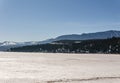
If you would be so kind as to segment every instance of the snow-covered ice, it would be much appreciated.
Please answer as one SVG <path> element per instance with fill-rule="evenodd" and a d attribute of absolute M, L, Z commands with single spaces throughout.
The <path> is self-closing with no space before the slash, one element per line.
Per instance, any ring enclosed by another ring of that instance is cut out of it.
<path fill-rule="evenodd" d="M 120 83 L 120 55 L 110 54 L 72 54 L 54 53 L 26 53 L 4 52 L 0 52 L 0 83 Z"/>

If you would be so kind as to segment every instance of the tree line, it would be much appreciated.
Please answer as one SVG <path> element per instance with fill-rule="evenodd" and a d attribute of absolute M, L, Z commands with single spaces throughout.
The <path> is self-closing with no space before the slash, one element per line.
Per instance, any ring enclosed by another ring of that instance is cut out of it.
<path fill-rule="evenodd" d="M 8 51 L 17 52 L 43 52 L 48 53 L 46 52 L 55 53 L 109 53 L 120 54 L 120 38 L 113 37 L 113 38 L 104 39 L 100 39 L 86 40 L 65 40 L 55 41 L 51 43 L 45 44 L 36 45 L 26 46 L 18 47 L 9 49 Z"/>

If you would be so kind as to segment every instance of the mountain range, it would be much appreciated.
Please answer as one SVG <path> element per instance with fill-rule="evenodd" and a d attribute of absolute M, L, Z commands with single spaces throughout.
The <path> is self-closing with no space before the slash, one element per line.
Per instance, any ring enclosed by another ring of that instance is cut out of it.
<path fill-rule="evenodd" d="M 65 35 L 59 36 L 53 39 L 49 39 L 42 41 L 38 41 L 24 42 L 20 42 L 6 41 L 0 43 L 0 51 L 4 51 L 12 47 L 18 47 L 22 46 L 33 45 L 42 44 L 51 43 L 55 41 L 64 40 L 83 40 L 98 39 L 105 39 L 115 37 L 120 37 L 120 31 L 112 30 L 110 30 L 108 31 L 99 32 L 91 33 L 75 34 Z"/>

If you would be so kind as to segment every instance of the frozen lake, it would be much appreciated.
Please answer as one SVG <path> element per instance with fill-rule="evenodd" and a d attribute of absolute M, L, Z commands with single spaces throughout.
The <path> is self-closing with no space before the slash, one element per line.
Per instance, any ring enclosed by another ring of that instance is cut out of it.
<path fill-rule="evenodd" d="M 4 52 L 0 52 L 0 83 L 120 83 L 120 55 L 108 54 L 72 54 L 48 53 L 22 53 Z"/>

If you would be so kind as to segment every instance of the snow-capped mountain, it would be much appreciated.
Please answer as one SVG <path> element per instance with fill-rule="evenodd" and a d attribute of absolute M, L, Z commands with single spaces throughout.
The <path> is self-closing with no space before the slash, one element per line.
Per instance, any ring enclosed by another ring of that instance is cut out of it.
<path fill-rule="evenodd" d="M 27 42 L 17 42 L 9 41 L 5 41 L 1 43 L 0 42 L 0 46 L 20 46 L 31 45 L 38 44 L 40 43 L 35 41 Z"/>
<path fill-rule="evenodd" d="M 18 47 L 22 46 L 31 45 L 39 44 L 39 42 L 32 41 L 30 42 L 19 42 L 7 41 L 3 41 L 5 42 L 1 42 L 0 45 L 0 51 L 4 51 L 10 48 L 14 47 Z"/>
<path fill-rule="evenodd" d="M 9 41 L 1 42 L 0 45 L 0 50 L 2 50 L 3 51 L 12 47 L 16 47 L 30 45 L 44 44 L 48 43 L 52 43 L 53 41 L 66 40 L 82 40 L 97 39 L 103 39 L 115 37 L 120 37 L 120 31 L 110 30 L 111 31 L 98 32 L 94 33 L 90 33 L 78 34 L 64 35 L 57 37 L 53 39 L 50 39 L 42 41 L 37 41 L 23 42 L 15 42 Z"/>
<path fill-rule="evenodd" d="M 4 46 L 13 45 L 18 45 L 16 44 L 18 43 L 9 41 L 5 41 L 1 43 L 0 42 L 0 46 Z"/>

